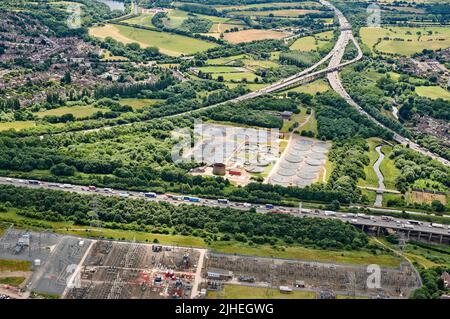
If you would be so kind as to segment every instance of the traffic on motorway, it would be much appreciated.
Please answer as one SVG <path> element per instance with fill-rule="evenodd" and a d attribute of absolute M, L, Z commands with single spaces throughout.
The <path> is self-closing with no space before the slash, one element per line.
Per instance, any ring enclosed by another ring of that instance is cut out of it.
<path fill-rule="evenodd" d="M 157 194 L 153 192 L 122 191 L 109 188 L 100 188 L 93 186 L 85 186 L 46 182 L 34 180 L 28 180 L 0 177 L 0 184 L 18 186 L 23 186 L 31 188 L 38 188 L 59 190 L 84 194 L 97 194 L 105 196 L 115 196 L 123 198 L 136 199 L 142 199 L 152 201 L 165 202 L 177 205 L 184 204 L 199 205 L 212 207 L 229 208 L 248 210 L 252 208 L 257 212 L 262 213 L 287 214 L 299 217 L 304 217 L 308 216 L 322 218 L 339 219 L 357 225 L 363 225 L 378 226 L 397 229 L 412 230 L 442 235 L 446 234 L 450 234 L 450 226 L 435 223 L 425 222 L 395 218 L 390 216 L 379 216 L 364 214 L 343 213 L 329 210 L 310 209 L 286 207 L 269 204 L 264 205 L 236 202 L 224 198 L 215 200 L 188 196 L 169 194 Z"/>

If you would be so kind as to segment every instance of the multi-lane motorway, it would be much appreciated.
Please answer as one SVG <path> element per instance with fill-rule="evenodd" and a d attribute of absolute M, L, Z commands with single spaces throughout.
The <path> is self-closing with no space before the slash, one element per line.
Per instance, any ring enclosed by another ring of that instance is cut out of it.
<path fill-rule="evenodd" d="M 259 213 L 271 213 L 288 214 L 300 217 L 311 216 L 309 217 L 338 219 L 356 225 L 375 226 L 406 231 L 411 230 L 421 232 L 425 234 L 442 235 L 450 235 L 450 226 L 389 217 L 387 216 L 377 216 L 361 214 L 342 213 L 333 211 L 325 211 L 314 209 L 301 209 L 272 205 L 263 205 L 235 202 L 230 201 L 225 199 L 221 200 L 216 200 L 195 198 L 188 196 L 177 196 L 169 194 L 163 194 L 145 193 L 133 191 L 124 191 L 107 188 L 100 188 L 58 183 L 27 180 L 0 177 L 0 184 L 20 187 L 48 189 L 72 192 L 87 195 L 92 195 L 113 196 L 128 199 L 140 199 L 158 202 L 165 202 L 176 205 L 184 204 L 193 205 L 199 205 L 211 207 L 230 208 L 245 210 L 253 208 Z"/>

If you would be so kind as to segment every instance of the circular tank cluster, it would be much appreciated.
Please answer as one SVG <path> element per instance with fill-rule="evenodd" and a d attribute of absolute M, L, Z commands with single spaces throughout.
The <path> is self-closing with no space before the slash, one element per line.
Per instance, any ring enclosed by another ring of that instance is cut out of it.
<path fill-rule="evenodd" d="M 281 160 L 276 170 L 270 178 L 270 182 L 284 186 L 295 185 L 293 186 L 304 187 L 310 185 L 318 179 L 320 172 L 320 168 L 326 159 L 326 154 L 330 146 L 326 143 L 321 141 L 317 142 L 307 139 L 300 139 L 293 142 L 286 154 Z"/>

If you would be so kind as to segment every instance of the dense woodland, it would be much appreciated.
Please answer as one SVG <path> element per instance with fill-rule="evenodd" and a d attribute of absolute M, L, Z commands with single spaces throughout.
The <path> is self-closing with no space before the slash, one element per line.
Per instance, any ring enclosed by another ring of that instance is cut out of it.
<path fill-rule="evenodd" d="M 96 196 L 98 216 L 104 227 L 146 231 L 158 233 L 167 233 L 198 236 L 208 238 L 232 238 L 238 241 L 259 244 L 299 244 L 326 249 L 345 249 L 349 250 L 365 248 L 368 244 L 368 238 L 364 233 L 349 224 L 336 220 L 304 218 L 298 218 L 287 215 L 271 214 L 261 214 L 250 211 L 243 211 L 232 209 L 220 209 L 201 206 L 184 205 L 178 206 L 141 200 L 130 200 L 108 197 Z M 59 191 L 23 189 L 18 193 L 16 187 L 0 186 L 0 203 L 22 209 L 24 216 L 52 221 L 72 221 L 76 224 L 83 225 L 89 225 L 91 221 L 92 202 L 93 196 L 80 195 Z"/>

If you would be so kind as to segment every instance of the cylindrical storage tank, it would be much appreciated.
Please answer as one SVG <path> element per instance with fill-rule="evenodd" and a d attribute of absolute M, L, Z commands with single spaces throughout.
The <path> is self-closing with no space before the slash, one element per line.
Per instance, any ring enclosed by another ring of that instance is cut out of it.
<path fill-rule="evenodd" d="M 226 165 L 222 163 L 216 163 L 214 164 L 213 165 L 213 173 L 214 175 L 218 175 L 222 176 L 226 175 Z"/>

